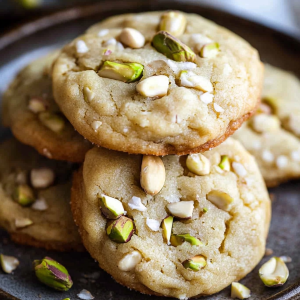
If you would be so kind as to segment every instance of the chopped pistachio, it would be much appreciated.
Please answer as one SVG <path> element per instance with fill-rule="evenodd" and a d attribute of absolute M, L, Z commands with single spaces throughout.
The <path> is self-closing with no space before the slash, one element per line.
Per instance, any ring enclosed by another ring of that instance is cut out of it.
<path fill-rule="evenodd" d="M 109 219 L 117 219 L 124 214 L 124 208 L 122 202 L 114 198 L 102 194 L 100 197 L 100 202 L 101 210 L 104 216 Z"/>
<path fill-rule="evenodd" d="M 55 179 L 55 174 L 53 170 L 49 168 L 41 168 L 37 169 L 32 169 L 31 172 L 30 176 L 31 178 L 31 183 L 34 188 L 40 189 L 47 188 L 52 185 Z"/>
<path fill-rule="evenodd" d="M 175 235 L 171 235 L 170 241 L 173 246 L 178 246 L 184 243 L 185 242 L 187 242 L 194 246 L 203 246 L 203 243 L 198 239 L 194 237 L 189 234 L 179 234 Z"/>
<path fill-rule="evenodd" d="M 47 110 L 47 106 L 44 100 L 36 97 L 37 98 L 32 98 L 29 100 L 28 109 L 34 113 L 39 113 Z"/>
<path fill-rule="evenodd" d="M 132 220 L 131 219 L 124 216 L 121 216 L 120 218 L 114 221 L 111 221 L 108 225 L 106 232 L 110 239 L 115 242 L 120 243 L 125 243 L 129 242 L 134 232 L 134 224 Z"/>
<path fill-rule="evenodd" d="M 207 194 L 207 200 L 208 200 L 218 207 L 220 209 L 227 211 L 230 207 L 231 203 L 234 201 L 232 197 L 230 197 L 227 193 L 217 190 L 213 190 Z"/>
<path fill-rule="evenodd" d="M 19 219 L 15 219 L 15 225 L 17 229 L 27 227 L 33 224 L 32 220 L 31 220 L 28 218 L 17 218 Z"/>
<path fill-rule="evenodd" d="M 14 196 L 14 200 L 18 203 L 23 206 L 28 206 L 32 204 L 35 200 L 34 193 L 33 191 L 28 185 L 24 184 L 19 184 L 15 189 Z"/>
<path fill-rule="evenodd" d="M 275 287 L 283 285 L 287 280 L 289 276 L 289 271 L 286 265 L 283 260 L 279 257 L 273 257 L 268 261 L 264 264 L 262 266 L 259 270 L 259 275 L 265 286 L 270 287 Z"/>
<path fill-rule="evenodd" d="M 77 293 L 78 298 L 84 300 L 93 300 L 94 298 L 94 297 L 88 290 L 84 289 L 83 290 L 82 289 L 78 295 Z"/>
<path fill-rule="evenodd" d="M 207 158 L 203 155 L 199 153 L 199 154 L 189 154 L 186 160 L 186 165 L 189 170 L 190 171 L 195 174 L 198 175 L 208 175 L 210 172 L 210 162 L 208 158 Z"/>
<path fill-rule="evenodd" d="M 182 13 L 174 11 L 169 11 L 171 12 L 164 13 L 161 18 L 159 29 L 161 31 L 166 31 L 174 36 L 179 36 L 183 34 L 185 30 L 186 26 L 186 19 L 184 15 Z"/>
<path fill-rule="evenodd" d="M 33 262 L 35 273 L 39 281 L 50 287 L 60 291 L 68 291 L 72 287 L 73 283 L 71 278 L 66 268 L 51 258 L 46 256 L 43 260 L 36 260 Z"/>
<path fill-rule="evenodd" d="M 123 271 L 127 272 L 135 269 L 136 265 L 141 262 L 142 258 L 142 256 L 139 251 L 137 251 L 135 250 L 130 253 L 126 254 L 119 262 L 118 264 L 118 268 Z"/>
<path fill-rule="evenodd" d="M 215 42 L 213 42 L 211 43 L 206 44 L 201 48 L 200 52 L 200 56 L 203 58 L 211 58 L 216 56 L 219 52 L 219 44 Z"/>
<path fill-rule="evenodd" d="M 109 61 L 105 61 L 102 66 L 99 72 L 98 73 L 101 77 L 113 79 L 127 83 L 135 82 L 136 81 L 140 79 L 142 75 L 144 67 L 142 64 L 136 63 L 120 63 Z"/>
<path fill-rule="evenodd" d="M 189 269 L 196 272 L 205 267 L 207 263 L 205 257 L 201 255 L 198 255 L 185 261 L 181 264 L 185 267 L 183 268 Z"/>
<path fill-rule="evenodd" d="M 219 166 L 222 170 L 229 171 L 231 170 L 231 167 L 229 157 L 226 155 L 222 155 L 221 157 L 221 161 L 219 165 Z"/>
<path fill-rule="evenodd" d="M 156 76 L 152 76 L 145 79 L 139 82 L 136 87 L 137 92 L 141 95 L 145 97 L 162 97 L 166 95 L 167 95 L 169 86 L 169 79 L 167 76 L 163 75 L 158 75 Z"/>
<path fill-rule="evenodd" d="M 144 46 L 145 42 L 145 37 L 137 30 L 133 28 L 124 28 L 120 34 L 119 38 L 121 42 L 131 48 L 136 49 L 141 48 Z"/>
<path fill-rule="evenodd" d="M 178 39 L 172 35 L 165 31 L 159 31 L 153 38 L 152 42 L 152 46 L 159 52 L 163 54 L 167 57 L 175 61 L 184 62 L 188 61 L 193 62 L 195 62 L 196 58 L 196 54 L 186 45 L 183 43 Z"/>
<path fill-rule="evenodd" d="M 205 213 L 208 212 L 208 208 L 203 208 L 203 212 Z"/>
<path fill-rule="evenodd" d="M 58 133 L 62 131 L 65 126 L 65 121 L 63 117 L 58 114 L 54 113 L 46 112 L 42 112 L 40 113 L 39 114 L 39 119 L 44 126 L 56 133 Z"/>
<path fill-rule="evenodd" d="M 204 92 L 213 92 L 213 86 L 210 80 L 203 76 L 195 74 L 194 72 L 190 71 L 185 71 L 185 70 L 180 72 L 179 77 L 179 85 L 181 86 L 198 89 Z"/>
<path fill-rule="evenodd" d="M 163 237 L 168 245 L 170 244 L 170 239 L 172 231 L 173 222 L 173 218 L 172 216 L 168 216 L 162 221 Z"/>
<path fill-rule="evenodd" d="M 245 299 L 250 297 L 250 289 L 249 289 L 245 286 L 237 282 L 233 282 L 231 286 L 231 298 Z"/>
<path fill-rule="evenodd" d="M 194 206 L 194 201 L 181 201 L 179 202 L 171 203 L 167 205 L 167 207 L 169 211 L 173 216 L 183 219 L 189 219 L 192 217 Z"/>
<path fill-rule="evenodd" d="M 2 269 L 5 273 L 11 273 L 17 268 L 19 264 L 19 260 L 16 258 L 11 256 L 7 256 L 3 254 L 0 254 L 0 262 Z"/>

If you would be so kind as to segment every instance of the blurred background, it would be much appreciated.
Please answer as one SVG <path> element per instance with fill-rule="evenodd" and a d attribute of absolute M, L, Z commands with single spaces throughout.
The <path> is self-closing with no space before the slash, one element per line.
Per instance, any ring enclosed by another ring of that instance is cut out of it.
<path fill-rule="evenodd" d="M 207 6 L 222 10 L 224 10 L 236 15 L 258 22 L 300 38 L 300 0 L 192 0 L 188 2 L 197 2 Z M 38 17 L 57 10 L 79 5 L 86 5 L 95 2 L 101 2 L 105 5 L 106 0 L 22 0 L 0 0 L 0 34 L 13 27 L 28 20 Z M 115 0 L 109 0 L 110 2 Z"/>

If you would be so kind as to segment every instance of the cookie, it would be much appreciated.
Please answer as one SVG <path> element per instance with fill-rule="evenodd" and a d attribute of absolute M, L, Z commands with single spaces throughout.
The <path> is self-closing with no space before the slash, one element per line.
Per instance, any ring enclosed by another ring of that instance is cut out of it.
<path fill-rule="evenodd" d="M 152 12 L 148 13 L 122 15 L 110 18 L 90 28 L 87 33 L 64 47 L 53 68 L 53 83 L 55 99 L 65 115 L 77 130 L 81 134 L 93 143 L 111 149 L 130 153 L 160 155 L 197 153 L 209 150 L 222 142 L 238 128 L 253 112 L 257 105 L 261 90 L 263 68 L 256 50 L 242 39 L 229 31 L 197 15 L 178 12 Z"/>
<path fill-rule="evenodd" d="M 146 294 L 160 295 L 182 299 L 216 293 L 234 281 L 238 281 L 251 271 L 264 255 L 266 239 L 270 221 L 270 200 L 262 177 L 254 160 L 237 141 L 230 138 L 219 146 L 201 155 L 178 156 L 172 155 L 161 158 L 152 156 L 132 155 L 95 147 L 87 153 L 83 168 L 74 175 L 71 196 L 71 205 L 74 219 L 79 228 L 86 249 L 105 271 L 112 275 L 115 280 L 123 285 Z"/>
<path fill-rule="evenodd" d="M 234 135 L 256 159 L 262 174 L 268 186 L 272 187 L 291 179 L 300 178 L 300 122 L 299 124 L 300 116 L 300 82 L 298 78 L 292 74 L 272 66 L 266 64 L 265 69 L 265 78 L 262 99 L 262 105 L 254 117 L 244 125 Z"/>
<path fill-rule="evenodd" d="M 34 149 L 20 143 L 14 139 L 5 141 L 0 146 L 0 227 L 4 228 L 10 235 L 13 241 L 21 244 L 44 248 L 49 250 L 66 251 L 74 250 L 81 251 L 84 249 L 76 227 L 73 221 L 69 203 L 70 197 L 72 166 L 67 163 L 50 160 L 38 154 Z"/>
<path fill-rule="evenodd" d="M 51 69 L 53 61 L 58 56 L 58 51 L 40 59 L 33 62 L 22 70 L 10 85 L 3 98 L 2 120 L 5 126 L 10 127 L 15 137 L 22 142 L 35 148 L 41 154 L 53 159 L 64 160 L 74 162 L 83 162 L 85 154 L 92 145 L 78 134 L 60 111 L 53 98 L 52 90 Z"/>

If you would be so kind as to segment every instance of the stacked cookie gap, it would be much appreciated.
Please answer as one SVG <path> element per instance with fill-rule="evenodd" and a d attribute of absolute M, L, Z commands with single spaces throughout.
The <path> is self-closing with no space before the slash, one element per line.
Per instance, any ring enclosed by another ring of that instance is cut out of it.
<path fill-rule="evenodd" d="M 245 299 L 251 292 L 237 282 L 249 273 L 259 262 L 264 255 L 271 214 L 270 199 L 263 179 L 254 157 L 248 153 L 238 140 L 255 156 L 269 186 L 300 175 L 299 140 L 286 130 L 296 127 L 296 118 L 285 121 L 290 111 L 281 114 L 283 92 L 276 85 L 282 76 L 299 92 L 299 81 L 268 65 L 262 105 L 260 103 L 263 80 L 263 66 L 256 51 L 245 41 L 231 32 L 197 15 L 174 11 L 115 16 L 93 26 L 84 34 L 57 51 L 32 63 L 21 71 L 5 93 L 3 103 L 3 123 L 12 130 L 15 139 L 4 142 L 0 147 L 2 162 L 0 166 L 0 225 L 10 233 L 13 240 L 19 243 L 62 251 L 86 249 L 99 265 L 119 283 L 142 293 L 184 299 L 217 293 L 232 283 L 232 296 Z M 269 142 L 278 132 L 289 143 L 288 154 L 278 152 L 277 144 Z M 243 128 L 235 134 L 235 139 L 229 137 L 245 122 Z M 281 128 L 280 120 L 288 125 Z M 270 168 L 276 168 L 277 172 L 269 172 Z M 69 282 L 63 287 L 70 288 Z"/>

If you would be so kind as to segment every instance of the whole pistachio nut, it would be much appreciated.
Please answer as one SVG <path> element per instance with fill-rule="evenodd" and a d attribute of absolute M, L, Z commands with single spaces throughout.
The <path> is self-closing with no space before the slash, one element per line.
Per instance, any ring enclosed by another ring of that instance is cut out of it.
<path fill-rule="evenodd" d="M 200 270 L 201 269 L 207 265 L 205 257 L 201 255 L 198 255 L 185 261 L 181 264 L 185 267 L 183 268 L 189 269 L 196 272 Z"/>
<path fill-rule="evenodd" d="M 176 11 L 169 11 L 171 12 L 164 13 L 161 18 L 159 28 L 160 31 L 166 31 L 168 32 L 174 36 L 179 36 L 183 34 L 185 30 L 186 26 L 186 20 L 185 16 L 181 13 Z"/>
<path fill-rule="evenodd" d="M 14 200 L 18 203 L 23 206 L 28 206 L 35 202 L 34 192 L 33 191 L 28 185 L 24 184 L 19 184 L 15 189 L 14 196 Z"/>
<path fill-rule="evenodd" d="M 110 222 L 106 230 L 106 232 L 110 239 L 115 242 L 120 243 L 125 243 L 129 242 L 134 232 L 134 224 L 132 220 L 131 219 L 124 216 L 122 216 L 118 219 Z"/>
<path fill-rule="evenodd" d="M 33 262 L 35 273 L 39 281 L 50 287 L 60 291 L 68 291 L 72 287 L 73 283 L 71 278 L 66 268 L 51 258 L 46 256 L 43 260 L 36 260 Z"/>
<path fill-rule="evenodd" d="M 179 234 L 175 235 L 172 235 L 170 241 L 173 246 L 178 246 L 184 243 L 185 242 L 187 242 L 194 246 L 203 246 L 203 243 L 198 239 L 194 237 L 189 234 Z"/>
<path fill-rule="evenodd" d="M 229 157 L 226 155 L 222 155 L 221 157 L 221 161 L 219 165 L 219 166 L 221 169 L 226 171 L 230 171 L 231 168 L 230 163 Z"/>
<path fill-rule="evenodd" d="M 169 246 L 170 242 L 170 239 L 172 231 L 173 221 L 173 217 L 171 216 L 169 216 L 162 220 L 163 237 Z"/>
<path fill-rule="evenodd" d="M 159 31 L 153 38 L 152 42 L 152 46 L 159 52 L 163 54 L 167 57 L 175 61 L 182 62 L 195 62 L 196 58 L 196 54 L 186 45 L 183 43 L 178 39 L 166 31 Z"/>
<path fill-rule="evenodd" d="M 19 260 L 16 258 L 11 256 L 7 256 L 3 254 L 0 254 L 0 262 L 2 269 L 5 273 L 11 273 L 17 268 L 19 264 Z"/>
<path fill-rule="evenodd" d="M 286 265 L 283 260 L 279 257 L 272 257 L 271 259 L 264 264 L 262 266 L 259 270 L 259 275 L 265 286 L 270 287 L 277 287 L 283 285 L 287 280 L 289 276 L 289 271 Z"/>
<path fill-rule="evenodd" d="M 127 83 L 135 82 L 136 81 L 140 79 L 142 75 L 144 67 L 142 64 L 136 63 L 120 63 L 109 61 L 105 61 L 97 75 L 101 76 L 101 77 L 113 79 Z"/>
<path fill-rule="evenodd" d="M 104 216 L 109 219 L 117 219 L 124 214 L 124 206 L 123 208 L 122 202 L 114 198 L 102 194 L 100 197 L 100 204 L 101 210 Z"/>
<path fill-rule="evenodd" d="M 245 299 L 250 297 L 251 296 L 250 293 L 252 291 L 245 286 L 237 282 L 233 282 L 231 286 L 231 298 Z"/>
<path fill-rule="evenodd" d="M 63 117 L 60 115 L 55 113 L 45 112 L 41 112 L 39 115 L 39 119 L 43 125 L 52 131 L 57 133 L 61 132 L 65 125 L 65 121 Z"/>
<path fill-rule="evenodd" d="M 200 56 L 203 58 L 210 58 L 214 57 L 218 54 L 219 50 L 219 44 L 215 42 L 210 43 L 206 44 L 201 48 L 200 52 Z"/>
<path fill-rule="evenodd" d="M 231 203 L 234 201 L 232 197 L 226 193 L 222 191 L 218 190 L 213 190 L 207 194 L 207 200 L 208 200 L 220 209 L 225 210 L 225 211 L 229 210 Z"/>

